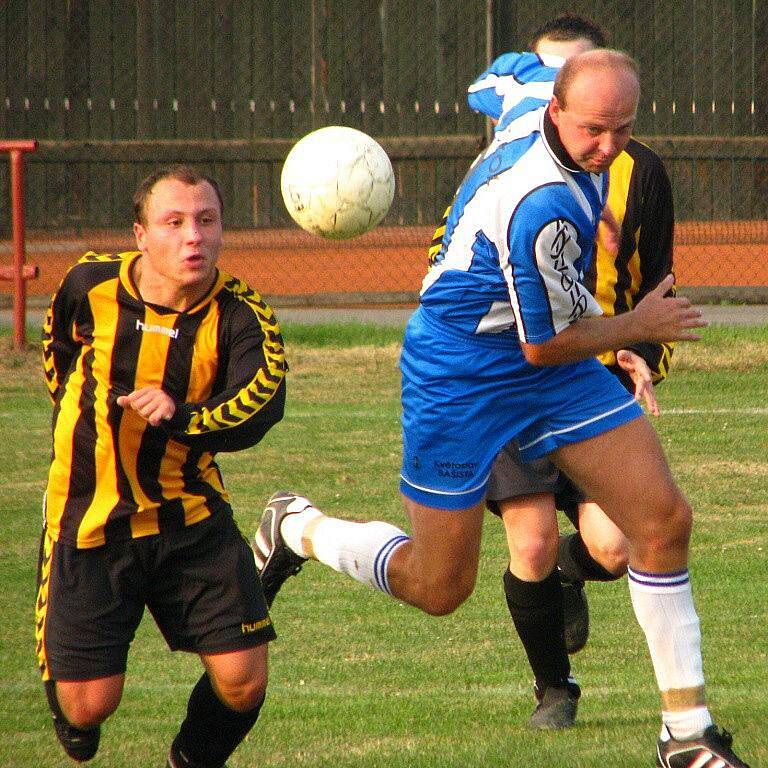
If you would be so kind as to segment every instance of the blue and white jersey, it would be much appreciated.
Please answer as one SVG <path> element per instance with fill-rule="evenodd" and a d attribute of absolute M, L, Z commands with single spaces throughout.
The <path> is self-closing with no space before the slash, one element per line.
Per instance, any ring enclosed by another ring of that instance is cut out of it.
<path fill-rule="evenodd" d="M 496 131 L 493 142 L 479 157 L 458 190 L 448 216 L 442 246 L 423 281 L 420 304 L 438 321 L 469 335 L 516 334 L 521 342 L 543 343 L 582 317 L 603 314 L 598 304 L 582 284 L 607 193 L 607 175 L 569 169 L 561 162 L 545 134 L 546 106 L 526 112 Z M 548 135 L 556 135 L 551 125 Z"/>
<path fill-rule="evenodd" d="M 558 56 L 529 53 L 506 53 L 497 58 L 484 73 L 479 76 L 469 87 L 467 100 L 470 108 L 498 121 L 506 113 L 515 108 L 515 113 L 505 116 L 505 123 L 515 118 L 521 112 L 542 106 L 551 99 L 555 76 L 565 60 Z"/>

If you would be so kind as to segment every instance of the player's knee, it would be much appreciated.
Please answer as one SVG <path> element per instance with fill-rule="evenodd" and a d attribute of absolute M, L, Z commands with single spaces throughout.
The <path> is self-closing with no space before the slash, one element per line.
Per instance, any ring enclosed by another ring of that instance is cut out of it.
<path fill-rule="evenodd" d="M 516 541 L 510 548 L 510 559 L 513 571 L 524 576 L 526 580 L 537 581 L 542 579 L 549 575 L 554 567 L 557 559 L 557 536 L 550 537 L 543 535 L 532 535 L 521 541 Z"/>
<path fill-rule="evenodd" d="M 80 730 L 89 730 L 103 723 L 118 707 L 122 694 L 122 676 L 114 676 L 109 678 L 99 678 L 87 681 L 59 681 L 55 683 L 48 681 L 45 685 L 47 698 L 54 715 L 63 715 L 68 724 Z"/>
<path fill-rule="evenodd" d="M 681 492 L 677 491 L 666 502 L 663 507 L 659 508 L 652 514 L 648 516 L 641 538 L 643 545 L 656 551 L 683 550 L 687 549 L 690 538 L 693 516 L 691 507 Z"/>
<path fill-rule="evenodd" d="M 228 683 L 219 684 L 217 692 L 224 704 L 234 711 L 243 713 L 251 711 L 264 700 L 267 688 L 267 675 L 266 670 L 247 679 L 227 684 Z"/>
<path fill-rule="evenodd" d="M 433 581 L 423 585 L 419 602 L 419 607 L 428 614 L 434 616 L 445 616 L 455 611 L 473 592 L 475 581 L 474 573 L 470 576 L 466 574 L 454 580 L 450 579 L 437 582 Z"/>
<path fill-rule="evenodd" d="M 102 723 L 117 710 L 120 698 L 114 699 L 108 697 L 102 700 L 74 701 L 67 702 L 66 706 L 62 706 L 62 710 L 68 723 L 72 726 L 80 730 L 86 731 L 94 728 Z"/>
<path fill-rule="evenodd" d="M 667 522 L 664 527 L 665 541 L 669 546 L 673 546 L 688 543 L 692 528 L 692 510 L 686 499 L 680 494 L 678 494 L 675 502 L 670 509 L 667 518 Z"/>
<path fill-rule="evenodd" d="M 588 546 L 589 553 L 604 569 L 618 578 L 627 572 L 629 554 L 627 540 L 622 537 L 598 542 L 595 544 L 590 543 Z"/>

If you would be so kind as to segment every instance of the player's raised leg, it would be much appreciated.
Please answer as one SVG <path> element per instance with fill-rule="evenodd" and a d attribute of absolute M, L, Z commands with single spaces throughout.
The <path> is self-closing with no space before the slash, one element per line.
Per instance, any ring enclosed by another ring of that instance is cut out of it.
<path fill-rule="evenodd" d="M 97 752 L 100 740 L 100 726 L 116 709 L 121 698 L 125 675 L 115 675 L 110 677 L 79 681 L 63 681 L 45 680 L 44 685 L 46 695 L 52 715 L 56 735 L 67 755 L 76 762 L 84 762 L 93 758 Z"/>
<path fill-rule="evenodd" d="M 255 557 L 265 583 L 280 586 L 295 569 L 294 559 L 315 559 L 363 583 L 376 588 L 433 615 L 444 615 L 456 609 L 472 592 L 476 578 L 484 506 L 482 501 L 464 510 L 443 510 L 425 506 L 405 497 L 404 503 L 412 528 L 412 537 L 393 525 L 379 521 L 360 523 L 325 516 L 304 497 L 283 492 L 274 495 L 264 513 L 254 545 Z M 273 522 L 280 517 L 279 526 Z"/>
<path fill-rule="evenodd" d="M 80 550 L 68 544 L 54 541 L 45 528 L 42 533 L 38 565 L 38 591 L 36 605 L 36 650 L 38 663 L 57 738 L 69 757 L 80 763 L 94 758 L 99 746 L 101 725 L 118 707 L 122 695 L 129 642 L 141 618 L 141 609 L 134 600 L 121 601 L 115 596 L 102 548 Z M 120 625 L 109 628 L 104 625 L 116 614 L 120 616 Z"/>
<path fill-rule="evenodd" d="M 556 464 L 605 511 L 629 539 L 629 588 L 636 617 L 646 636 L 661 697 L 663 727 L 658 749 L 658 765 L 680 767 L 706 764 L 705 753 L 711 754 L 722 768 L 746 766 L 730 749 L 730 738 L 716 729 L 705 701 L 700 626 L 694 606 L 688 572 L 688 548 L 692 519 L 691 508 L 674 481 L 654 429 L 646 418 L 639 418 L 592 438 L 560 448 L 551 455 Z"/>

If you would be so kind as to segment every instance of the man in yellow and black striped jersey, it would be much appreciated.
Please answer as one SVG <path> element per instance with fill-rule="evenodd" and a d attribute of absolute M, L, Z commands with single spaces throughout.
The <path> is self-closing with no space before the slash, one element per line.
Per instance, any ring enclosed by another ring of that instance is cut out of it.
<path fill-rule="evenodd" d="M 530 720 L 531 728 L 566 728 L 574 723 L 580 690 L 572 675 L 568 655 L 583 647 L 588 637 L 588 607 L 582 584 L 586 581 L 610 581 L 626 573 L 628 557 L 627 539 L 596 503 L 590 502 L 547 457 L 528 463 L 521 462 L 516 442 L 504 447 L 494 464 L 487 490 L 487 506 L 504 520 L 511 560 L 503 578 L 507 605 L 534 672 L 537 707 Z M 610 166 L 609 194 L 594 253 L 583 284 L 595 297 L 607 317 L 629 311 L 672 270 L 673 204 L 670 181 L 660 158 L 644 144 L 632 138 Z M 567 13 L 552 18 L 534 32 L 529 53 L 504 53 L 469 87 L 468 104 L 502 125 L 535 102 L 548 100 L 556 73 L 569 56 L 607 45 L 606 33 L 596 22 L 577 14 Z M 600 359 L 655 416 L 659 412 L 653 386 L 667 376 L 673 344 L 644 343 L 600 355 Z M 577 528 L 575 533 L 558 536 L 555 508 L 563 509 Z M 434 261 L 442 246 L 442 231 L 437 230 L 429 256 Z"/>
<path fill-rule="evenodd" d="M 268 644 L 275 636 L 249 545 L 236 526 L 215 455 L 217 451 L 236 451 L 255 445 L 284 414 L 286 365 L 279 323 L 257 292 L 216 267 L 222 240 L 222 197 L 215 181 L 186 166 L 172 166 L 152 174 L 140 184 L 134 197 L 136 251 L 112 255 L 88 253 L 68 271 L 52 300 L 43 330 L 43 361 L 53 406 L 53 451 L 46 492 L 36 612 L 36 653 L 58 737 L 70 758 L 89 761 L 98 749 L 101 723 L 117 708 L 122 694 L 128 650 L 144 610 L 148 607 L 171 649 L 198 653 L 205 670 L 189 698 L 186 716 L 170 748 L 168 767 L 219 768 L 254 725 L 266 693 Z"/>

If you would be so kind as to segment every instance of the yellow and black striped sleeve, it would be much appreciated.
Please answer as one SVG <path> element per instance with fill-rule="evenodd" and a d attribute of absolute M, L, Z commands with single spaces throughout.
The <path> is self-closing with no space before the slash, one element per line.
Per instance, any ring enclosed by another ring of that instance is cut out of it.
<path fill-rule="evenodd" d="M 51 399 L 56 402 L 68 374 L 82 346 L 82 340 L 77 333 L 78 313 L 87 312 L 87 302 L 82 301 L 89 288 L 108 273 L 118 274 L 120 261 L 117 255 L 88 252 L 68 270 L 57 290 L 53 295 L 44 320 L 42 334 L 42 351 L 43 365 L 46 382 Z M 81 267 L 81 265 L 93 265 L 97 262 L 104 266 L 92 267 Z"/>
<path fill-rule="evenodd" d="M 62 285 L 54 295 L 45 317 L 42 334 L 42 349 L 43 365 L 47 386 L 51 399 L 55 402 L 66 375 L 77 353 L 77 345 L 71 335 L 71 324 L 68 320 L 72 309 L 68 306 L 67 295 Z"/>
<path fill-rule="evenodd" d="M 218 293 L 208 310 L 219 314 L 215 341 L 219 362 L 217 374 L 209 397 L 202 401 L 178 403 L 174 417 L 164 425 L 170 437 L 198 451 L 236 451 L 257 444 L 272 426 L 282 419 L 285 405 L 285 377 L 287 366 L 279 325 L 273 312 L 257 293 L 236 279 L 230 279 Z"/>
<path fill-rule="evenodd" d="M 637 174 L 637 188 L 629 192 L 639 197 L 637 207 L 639 222 L 637 238 L 637 251 L 639 258 L 641 279 L 633 302 L 634 306 L 667 275 L 673 271 L 674 210 L 671 183 L 661 159 L 645 145 L 635 142 L 637 146 L 633 148 L 636 153 L 635 170 Z M 649 366 L 655 384 L 661 381 L 668 375 L 674 344 L 670 343 L 648 343 L 633 344 L 631 349 L 641 356 Z M 669 294 L 675 294 L 672 288 Z"/>
<path fill-rule="evenodd" d="M 629 311 L 672 270 L 674 215 L 671 185 L 662 161 L 651 149 L 632 138 L 611 167 L 608 206 L 621 227 L 618 255 L 610 250 L 599 237 L 596 247 L 596 254 L 584 282 L 600 304 L 607 317 Z M 668 374 L 673 348 L 673 343 L 641 343 L 628 347 L 646 360 L 656 384 Z M 631 379 L 616 363 L 615 352 L 608 352 L 598 357 L 630 389 L 634 389 Z"/>
<path fill-rule="evenodd" d="M 447 219 L 451 209 L 451 204 L 445 210 L 442 218 L 433 235 L 428 252 L 428 266 L 431 267 L 436 263 L 443 245 L 443 239 L 446 229 Z"/>

